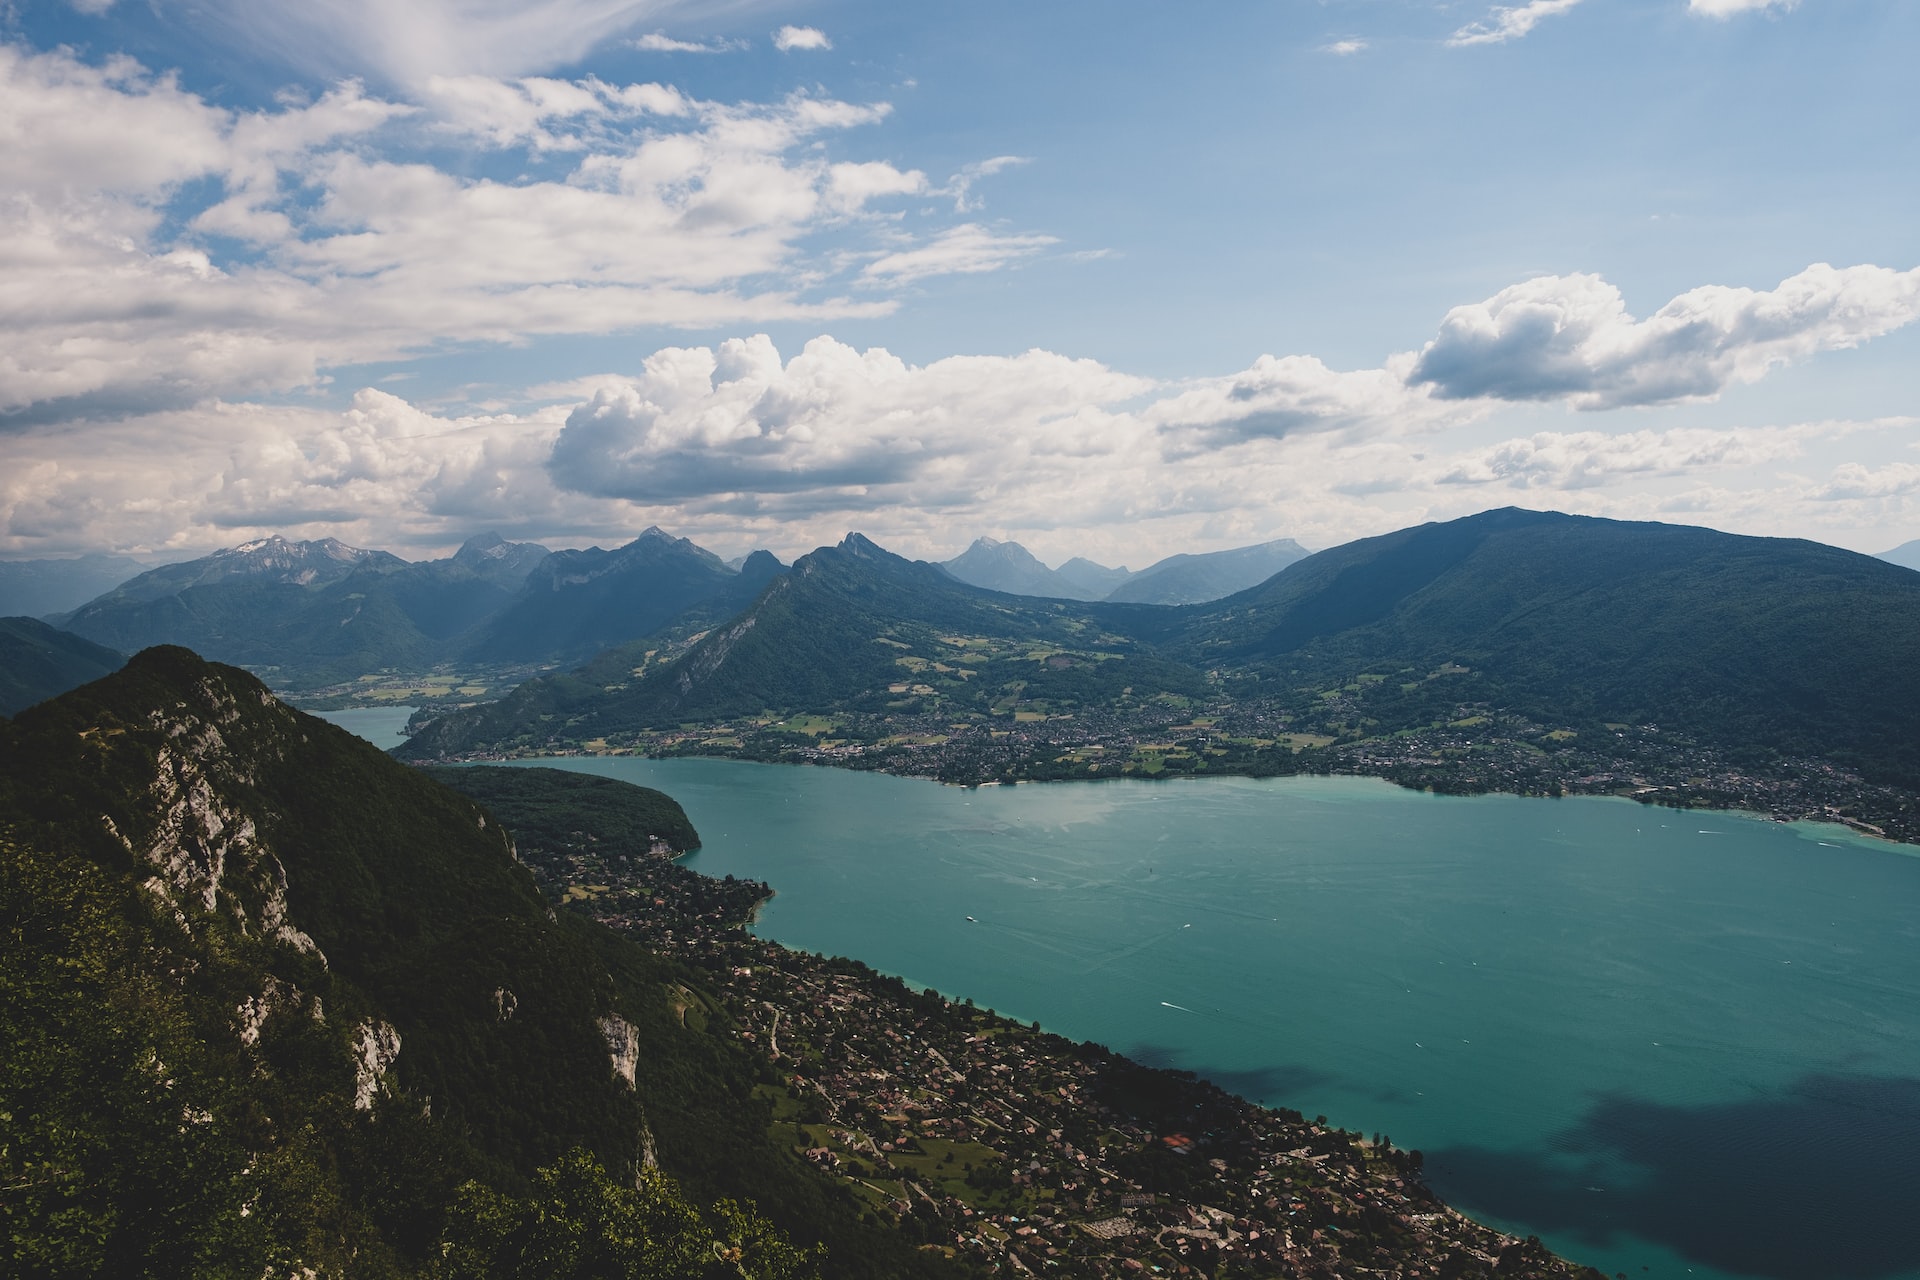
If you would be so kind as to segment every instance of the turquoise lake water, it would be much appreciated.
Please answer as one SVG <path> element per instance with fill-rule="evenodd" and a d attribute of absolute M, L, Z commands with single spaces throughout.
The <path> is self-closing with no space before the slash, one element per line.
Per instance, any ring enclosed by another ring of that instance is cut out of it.
<path fill-rule="evenodd" d="M 409 706 L 396 707 L 358 708 L 335 711 L 319 711 L 310 713 L 340 726 L 372 742 L 383 750 L 391 750 L 407 740 L 405 726 L 416 708 Z"/>
<path fill-rule="evenodd" d="M 777 890 L 756 931 L 791 946 L 854 956 L 884 971 L 1155 1063 L 1195 1070 L 1246 1096 L 1425 1151 L 1430 1182 L 1455 1205 L 1613 1274 L 1913 1279 L 1920 1266 L 1920 857 L 1828 828 L 1789 827 L 1739 815 L 1649 809 L 1625 801 L 1434 797 L 1359 778 L 1118 782 L 966 790 L 877 775 L 706 760 L 569 759 L 537 762 L 654 785 L 681 800 L 706 842 L 689 866 L 768 880 Z"/>

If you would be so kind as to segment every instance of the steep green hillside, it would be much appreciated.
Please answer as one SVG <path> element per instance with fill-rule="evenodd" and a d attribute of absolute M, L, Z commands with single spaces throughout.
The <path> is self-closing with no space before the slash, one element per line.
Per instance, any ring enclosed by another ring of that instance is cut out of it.
<path fill-rule="evenodd" d="M 121 654 L 29 617 L 0 617 L 0 716 L 16 715 L 19 710 L 117 670 L 126 661 Z"/>
<path fill-rule="evenodd" d="M 741 1053 L 718 1010 L 697 1030 L 680 1017 L 697 977 L 541 898 L 500 823 L 483 808 L 334 727 L 286 708 L 247 674 L 164 647 L 139 654 L 120 673 L 29 710 L 0 729 L 0 1115 L 8 1275 L 265 1275 L 611 1274 L 592 1260 L 620 1249 L 592 1234 L 653 1220 L 661 1249 L 719 1244 L 765 1262 L 755 1275 L 794 1275 L 797 1255 L 751 1218 L 692 1207 L 722 1196 L 749 1196 L 794 1239 L 828 1243 L 830 1275 L 921 1274 L 935 1262 L 860 1224 L 849 1201 L 766 1138 L 766 1112 L 752 1094 L 766 1069 Z M 577 1218 L 569 1266 L 528 1264 L 528 1241 L 568 1214 Z M 669 1182 L 633 1179 L 656 1157 Z"/>
<path fill-rule="evenodd" d="M 597 842 L 608 842 L 643 851 L 658 847 L 677 855 L 698 848 L 701 840 L 680 805 L 663 792 L 613 779 L 555 769 L 492 768 L 488 769 L 438 767 L 422 770 L 435 780 L 481 802 L 523 841 L 530 837 L 548 840 L 590 831 Z"/>
<path fill-rule="evenodd" d="M 1692 527 L 1625 522 L 1508 509 L 1351 543 L 1304 560 L 1258 588 L 1196 610 L 1136 620 L 1137 629 L 1193 663 L 1258 673 L 1280 685 L 1368 671 L 1421 674 L 1450 661 L 1490 682 L 1482 698 L 1553 721 L 1658 723 L 1716 742 L 1830 757 L 1880 779 L 1920 785 L 1920 576 L 1873 558 L 1806 541 L 1743 537 Z"/>
<path fill-rule="evenodd" d="M 914 713 L 986 716 L 1003 700 L 1044 700 L 1060 708 L 1105 706 L 1124 695 L 1147 699 L 1163 691 L 1195 695 L 1206 688 L 1201 673 L 1143 651 L 1125 636 L 1098 624 L 1085 606 L 999 594 L 960 583 L 934 566 L 897 557 L 855 533 L 838 545 L 812 552 L 771 583 L 749 609 L 709 632 L 671 661 L 620 669 L 635 657 L 631 651 L 597 660 L 577 673 L 530 682 L 502 701 L 432 721 L 401 752 L 410 758 L 430 759 L 476 750 L 582 740 L 644 728 L 794 714 L 875 713 L 911 706 Z"/>

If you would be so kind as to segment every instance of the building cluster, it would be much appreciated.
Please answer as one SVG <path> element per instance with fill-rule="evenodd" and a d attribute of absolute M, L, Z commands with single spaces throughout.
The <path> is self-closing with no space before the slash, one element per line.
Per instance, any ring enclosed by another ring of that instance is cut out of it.
<path fill-rule="evenodd" d="M 711 881 L 663 857 L 585 842 L 565 851 L 545 851 L 537 870 L 550 889 L 614 927 L 705 972 L 722 1008 L 709 1025 L 764 1058 L 769 1071 L 760 1090 L 772 1136 L 919 1242 L 991 1274 L 1081 1276 L 1586 1276 L 1597 1275 L 1454 1213 L 1422 1184 L 1419 1156 L 1288 1112 L 1260 1108 L 1185 1073 L 1148 1069 L 1096 1045 L 1078 1044 L 875 973 L 855 962 L 787 950 L 740 928 L 769 891 L 753 881 Z"/>

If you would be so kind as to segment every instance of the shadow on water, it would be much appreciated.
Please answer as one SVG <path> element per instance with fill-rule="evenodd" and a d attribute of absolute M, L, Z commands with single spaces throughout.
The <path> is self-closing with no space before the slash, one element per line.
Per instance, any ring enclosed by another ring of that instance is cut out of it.
<path fill-rule="evenodd" d="M 1920 1079 L 1809 1074 L 1777 1094 L 1706 1106 L 1677 1108 L 1614 1095 L 1601 1098 L 1574 1128 L 1554 1137 L 1552 1157 L 1463 1146 L 1428 1153 L 1426 1167 L 1432 1185 L 1451 1201 L 1539 1229 L 1561 1231 L 1600 1245 L 1619 1231 L 1657 1242 L 1691 1260 L 1734 1273 L 1789 1280 L 1818 1276 L 1838 1280 L 1872 1280 L 1920 1271 Z"/>
<path fill-rule="evenodd" d="M 1225 1070 L 1206 1067 L 1194 1068 L 1181 1061 L 1182 1051 L 1171 1047 L 1149 1043 L 1139 1043 L 1126 1050 L 1126 1056 L 1143 1065 L 1162 1069 L 1189 1070 L 1234 1095 L 1253 1100 L 1282 1100 L 1326 1089 L 1338 1083 L 1338 1077 L 1322 1071 L 1297 1064 L 1283 1064 L 1246 1070 Z M 1272 1105 L 1285 1105 L 1283 1100 Z"/>

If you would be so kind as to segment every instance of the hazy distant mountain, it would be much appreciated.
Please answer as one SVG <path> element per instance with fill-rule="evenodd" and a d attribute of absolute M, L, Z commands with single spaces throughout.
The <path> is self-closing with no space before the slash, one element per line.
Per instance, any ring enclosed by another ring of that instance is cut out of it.
<path fill-rule="evenodd" d="M 1889 551 L 1879 554 L 1877 558 L 1920 572 L 1920 539 L 1906 543 Z"/>
<path fill-rule="evenodd" d="M 1309 554 L 1290 538 L 1220 552 L 1172 555 L 1139 572 L 1110 568 L 1079 556 L 1051 570 L 1019 544 L 981 537 L 961 555 L 940 565 L 962 582 L 992 590 L 1044 598 L 1162 604 L 1194 604 L 1219 599 L 1255 585 Z"/>
<path fill-rule="evenodd" d="M 1018 543 L 998 541 L 989 537 L 980 537 L 961 555 L 940 565 L 960 581 L 986 589 L 1021 595 L 1051 598 L 1090 600 L 1102 598 L 1105 592 L 1096 592 L 1047 567 Z"/>
<path fill-rule="evenodd" d="M 333 539 L 294 543 L 276 535 L 190 561 L 149 570 L 84 605 L 63 621 L 67 630 L 129 654 L 154 644 L 177 643 L 217 659 L 258 664 L 275 631 L 312 603 L 316 591 L 360 571 L 387 572 L 408 568 L 406 562 L 388 553 L 351 548 Z"/>
<path fill-rule="evenodd" d="M 197 587 L 203 587 L 238 579 L 256 583 L 310 587 L 336 580 L 362 568 L 399 568 L 408 563 L 387 552 L 353 548 L 331 538 L 299 543 L 273 536 L 215 552 L 199 559 L 164 566 L 144 572 L 100 596 L 78 612 L 74 618 L 128 605 L 159 601 Z"/>
<path fill-rule="evenodd" d="M 1107 599 L 1116 590 L 1135 575 L 1125 567 L 1111 568 L 1099 564 L 1083 557 L 1074 557 L 1053 571 L 1056 576 L 1087 593 L 1080 598 L 1093 599 Z"/>
<path fill-rule="evenodd" d="M 535 543 L 514 543 L 501 538 L 497 533 L 489 532 L 469 539 L 446 561 L 426 562 L 431 566 L 445 566 L 462 570 L 478 578 L 516 591 L 524 583 L 529 573 L 552 553 L 545 546 Z"/>
<path fill-rule="evenodd" d="M 516 598 L 467 642 L 464 652 L 476 661 L 544 661 L 582 658 L 656 631 L 692 607 L 722 595 L 750 569 L 755 592 L 764 580 L 769 562 L 778 573 L 778 561 L 763 551 L 748 557 L 738 574 L 711 552 L 651 527 L 632 542 L 611 551 L 598 548 L 553 553 L 532 569 Z"/>
<path fill-rule="evenodd" d="M 1255 545 L 1210 553 L 1172 555 L 1131 576 L 1104 598 L 1118 602 L 1147 603 L 1172 605 L 1200 603 L 1220 599 L 1256 585 L 1310 554 L 1290 538 Z"/>
<path fill-rule="evenodd" d="M 71 611 L 142 572 L 145 566 L 130 558 L 95 554 L 68 559 L 40 559 L 17 561 L 0 561 L 0 615 L 41 617 Z"/>
<path fill-rule="evenodd" d="M 123 655 L 29 617 L 0 617 L 0 716 L 12 716 L 24 708 L 111 673 L 126 663 Z"/>

